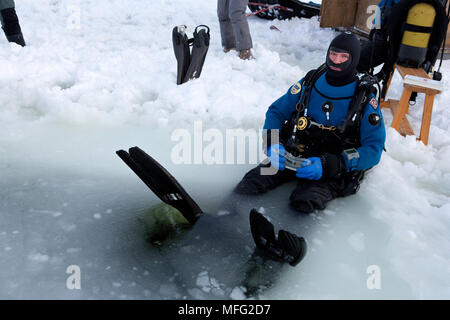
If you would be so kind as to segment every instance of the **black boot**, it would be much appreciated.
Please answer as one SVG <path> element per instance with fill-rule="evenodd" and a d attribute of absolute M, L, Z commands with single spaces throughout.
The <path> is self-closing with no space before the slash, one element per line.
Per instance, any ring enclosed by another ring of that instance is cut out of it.
<path fill-rule="evenodd" d="M 250 227 L 252 236 L 256 245 L 263 253 L 265 255 L 274 260 L 284 262 L 288 262 L 291 266 L 295 266 L 302 260 L 306 253 L 307 247 L 305 239 L 289 232 L 284 230 L 279 230 L 278 239 L 276 238 L 273 224 L 268 221 L 264 216 L 255 209 L 252 209 L 250 213 Z"/>
<path fill-rule="evenodd" d="M 6 37 L 9 42 L 13 42 L 23 47 L 26 45 L 23 36 L 21 32 L 20 34 L 12 35 L 8 36 L 7 34 Z"/>
<path fill-rule="evenodd" d="M 3 29 L 5 33 L 6 37 L 9 42 L 13 42 L 21 46 L 25 46 L 25 42 L 23 36 L 19 23 L 19 21 L 14 8 L 9 8 L 0 11 L 3 21 Z"/>

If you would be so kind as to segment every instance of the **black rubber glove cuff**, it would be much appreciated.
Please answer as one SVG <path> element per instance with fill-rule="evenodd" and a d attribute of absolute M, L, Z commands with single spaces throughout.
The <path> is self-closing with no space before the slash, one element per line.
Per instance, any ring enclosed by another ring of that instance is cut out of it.
<path fill-rule="evenodd" d="M 322 165 L 323 174 L 322 177 L 326 179 L 339 177 L 346 171 L 345 168 L 345 164 L 344 160 L 341 155 L 337 155 L 326 153 L 320 157 Z"/>

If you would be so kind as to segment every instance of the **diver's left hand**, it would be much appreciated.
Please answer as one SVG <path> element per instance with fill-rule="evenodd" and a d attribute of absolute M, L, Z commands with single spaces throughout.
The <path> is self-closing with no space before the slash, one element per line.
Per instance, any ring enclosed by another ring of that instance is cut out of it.
<path fill-rule="evenodd" d="M 297 177 L 300 178 L 312 180 L 319 180 L 322 178 L 323 174 L 323 169 L 321 159 L 318 157 L 312 157 L 307 159 L 310 160 L 310 164 L 306 165 L 303 166 L 297 169 L 296 174 Z"/>

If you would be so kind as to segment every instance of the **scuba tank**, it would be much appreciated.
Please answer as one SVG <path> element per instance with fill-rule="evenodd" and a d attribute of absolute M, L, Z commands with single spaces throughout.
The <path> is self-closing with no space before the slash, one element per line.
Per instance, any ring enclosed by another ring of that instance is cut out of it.
<path fill-rule="evenodd" d="M 403 29 L 404 31 L 399 50 L 397 63 L 401 66 L 419 68 L 425 62 L 432 32 L 436 17 L 436 11 L 434 7 L 427 3 L 418 3 L 411 7 L 408 13 L 407 19 Z"/>
<path fill-rule="evenodd" d="M 388 57 L 384 67 L 383 88 L 381 96 L 384 99 L 386 95 L 388 78 L 392 75 L 395 63 L 402 66 L 418 68 L 423 68 L 426 73 L 431 72 L 437 60 L 442 44 L 446 38 L 447 28 L 450 20 L 445 8 L 448 0 L 400 0 L 393 8 L 388 23 L 387 31 L 389 40 Z M 438 71 L 434 77 L 438 81 L 440 75 Z M 434 8 L 434 19 L 432 9 L 430 11 L 430 6 Z M 417 94 L 413 94 L 412 101 Z M 415 7 L 420 4 L 423 6 Z"/>
<path fill-rule="evenodd" d="M 388 58 L 385 64 L 386 78 L 386 82 L 392 72 L 395 63 L 403 66 L 417 68 L 423 68 L 425 72 L 430 73 L 437 60 L 442 44 L 446 36 L 447 25 L 449 21 L 445 7 L 445 1 L 441 0 L 400 0 L 392 9 L 387 28 L 389 40 Z"/>

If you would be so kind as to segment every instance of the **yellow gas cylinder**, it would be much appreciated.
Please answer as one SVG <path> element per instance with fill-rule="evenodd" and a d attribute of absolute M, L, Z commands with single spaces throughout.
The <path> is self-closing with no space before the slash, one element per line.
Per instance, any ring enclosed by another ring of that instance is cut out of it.
<path fill-rule="evenodd" d="M 434 7 L 427 3 L 418 3 L 409 9 L 407 20 L 404 26 L 404 32 L 401 44 L 400 45 L 398 57 L 398 64 L 409 67 L 420 67 L 426 58 L 431 35 L 436 16 L 436 11 Z"/>

